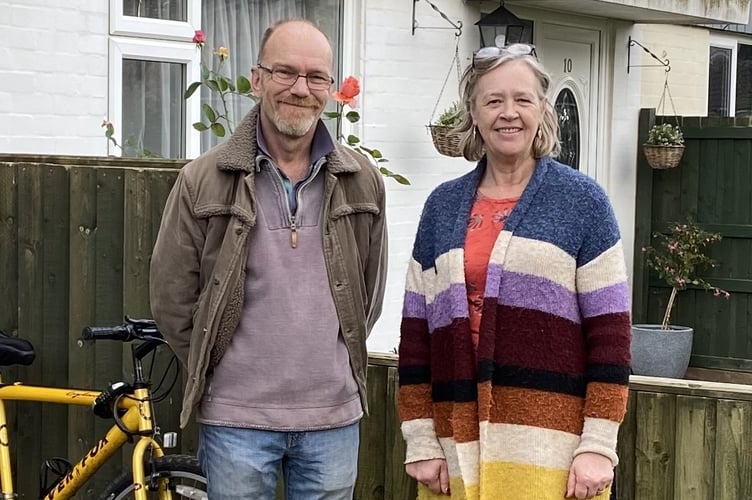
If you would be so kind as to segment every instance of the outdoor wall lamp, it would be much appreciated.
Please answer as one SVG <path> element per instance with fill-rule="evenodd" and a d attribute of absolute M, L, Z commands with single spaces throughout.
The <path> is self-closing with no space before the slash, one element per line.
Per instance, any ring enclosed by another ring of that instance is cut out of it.
<path fill-rule="evenodd" d="M 517 43 L 532 43 L 533 29 L 533 25 L 532 21 L 521 19 L 504 7 L 503 1 L 500 7 L 488 14 L 481 17 L 479 21 L 474 24 L 480 28 L 481 47 L 492 46 L 496 46 L 503 47 L 510 44 Z"/>

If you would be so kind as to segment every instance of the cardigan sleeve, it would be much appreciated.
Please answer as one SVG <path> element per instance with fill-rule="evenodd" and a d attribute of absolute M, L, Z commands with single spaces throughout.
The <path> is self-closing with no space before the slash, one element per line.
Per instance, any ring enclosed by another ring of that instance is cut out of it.
<path fill-rule="evenodd" d="M 626 412 L 630 367 L 630 295 L 623 250 L 616 221 L 610 206 L 605 200 L 600 214 L 594 214 L 600 221 L 585 239 L 581 256 L 588 256 L 577 262 L 576 287 L 582 319 L 583 331 L 587 346 L 587 360 L 586 377 L 587 383 L 583 430 L 578 448 L 574 451 L 574 456 L 587 452 L 594 452 L 608 457 L 615 467 L 618 463 L 616 445 L 618 430 Z"/>
<path fill-rule="evenodd" d="M 431 389 L 431 373 L 430 340 L 426 298 L 427 288 L 423 266 L 415 257 L 425 250 L 420 247 L 426 238 L 421 236 L 426 230 L 422 220 L 416 238 L 413 256 L 408 266 L 400 332 L 399 357 L 398 373 L 399 377 L 398 405 L 402 431 L 407 447 L 405 463 L 445 457 L 434 428 Z M 432 269 L 426 272 L 434 273 Z"/>

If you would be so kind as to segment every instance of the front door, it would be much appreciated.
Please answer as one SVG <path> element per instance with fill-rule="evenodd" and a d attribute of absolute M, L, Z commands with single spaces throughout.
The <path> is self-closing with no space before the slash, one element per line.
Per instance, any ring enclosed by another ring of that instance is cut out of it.
<path fill-rule="evenodd" d="M 598 67 L 600 59 L 600 30 L 577 28 L 548 23 L 540 23 L 538 42 L 540 48 L 541 60 L 552 77 L 550 93 L 551 103 L 557 111 L 561 133 L 562 151 L 558 158 L 561 162 L 595 177 L 597 152 L 597 115 L 599 94 L 598 81 Z"/>

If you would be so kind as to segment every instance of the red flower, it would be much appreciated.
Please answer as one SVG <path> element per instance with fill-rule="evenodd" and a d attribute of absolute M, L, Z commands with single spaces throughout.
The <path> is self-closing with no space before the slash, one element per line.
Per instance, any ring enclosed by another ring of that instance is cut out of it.
<path fill-rule="evenodd" d="M 358 80 L 352 76 L 348 76 L 343 82 L 339 90 L 332 93 L 332 98 L 336 101 L 342 104 L 346 104 L 351 107 L 355 107 L 355 98 L 360 92 L 360 85 Z"/>
<path fill-rule="evenodd" d="M 203 47 L 204 43 L 205 43 L 206 39 L 204 32 L 201 30 L 196 30 L 194 36 L 192 40 L 198 47 Z"/>

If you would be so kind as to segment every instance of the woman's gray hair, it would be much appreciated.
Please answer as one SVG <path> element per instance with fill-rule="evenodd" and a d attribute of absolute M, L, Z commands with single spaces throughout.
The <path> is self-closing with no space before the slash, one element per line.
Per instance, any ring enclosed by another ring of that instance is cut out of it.
<path fill-rule="evenodd" d="M 478 81 L 482 76 L 510 61 L 519 60 L 528 65 L 533 72 L 539 84 L 537 91 L 539 99 L 545 103 L 542 121 L 533 143 L 533 156 L 537 158 L 548 156 L 554 157 L 558 155 L 561 149 L 559 138 L 559 127 L 557 113 L 546 97 L 550 86 L 550 77 L 541 64 L 534 56 L 503 52 L 498 56 L 483 58 L 479 58 L 469 65 L 464 72 L 460 82 L 460 92 L 463 111 L 462 121 L 451 131 L 459 136 L 462 153 L 465 159 L 472 161 L 479 161 L 485 153 L 485 145 L 483 139 L 477 131 L 471 113 Z"/>

